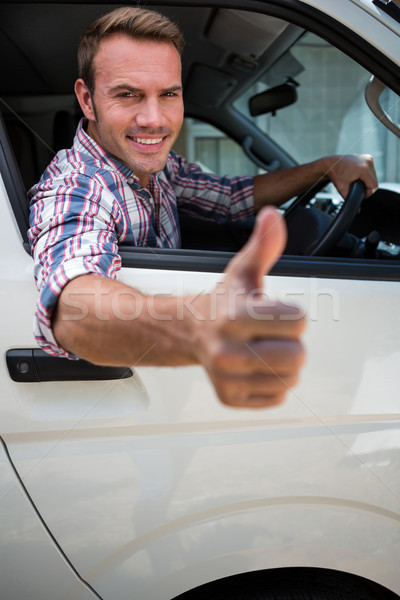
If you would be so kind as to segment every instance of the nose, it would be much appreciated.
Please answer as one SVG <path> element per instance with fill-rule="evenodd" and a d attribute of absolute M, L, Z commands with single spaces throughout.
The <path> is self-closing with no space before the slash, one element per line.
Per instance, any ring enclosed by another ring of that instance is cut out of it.
<path fill-rule="evenodd" d="M 166 121 L 158 98 L 147 98 L 141 102 L 139 110 L 136 116 L 136 122 L 139 127 L 156 128 L 164 126 Z"/>

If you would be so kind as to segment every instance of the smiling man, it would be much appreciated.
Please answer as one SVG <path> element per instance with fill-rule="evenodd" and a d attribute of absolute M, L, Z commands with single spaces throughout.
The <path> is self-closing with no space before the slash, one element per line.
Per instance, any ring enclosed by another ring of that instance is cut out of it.
<path fill-rule="evenodd" d="M 79 76 L 74 89 L 84 115 L 71 149 L 59 152 L 47 169 L 38 185 L 31 190 L 31 227 L 29 234 L 35 259 L 35 275 L 40 294 L 36 315 L 36 336 L 39 344 L 51 353 L 72 358 L 78 356 L 101 365 L 204 365 L 220 399 L 231 406 L 264 407 L 281 402 L 289 388 L 296 384 L 305 355 L 300 341 L 305 319 L 297 307 L 267 302 L 260 292 L 264 277 L 285 247 L 286 235 L 281 216 L 266 205 L 278 205 L 303 191 L 320 178 L 329 177 L 344 196 L 353 180 L 363 178 L 369 194 L 378 186 L 370 157 L 328 157 L 307 165 L 255 177 L 218 177 L 207 173 L 171 151 L 183 121 L 181 70 L 182 35 L 174 23 L 158 13 L 128 6 L 114 11 L 92 23 L 82 37 L 78 53 Z M 228 265 L 224 280 L 209 294 L 185 298 L 151 298 L 115 280 L 121 264 L 117 244 L 168 247 L 180 247 L 179 213 L 191 214 L 219 222 L 242 219 L 259 212 L 257 223 L 249 242 Z"/>
<path fill-rule="evenodd" d="M 175 46 L 170 43 L 141 39 L 132 39 L 123 34 L 117 34 L 102 41 L 94 59 L 95 81 L 95 94 L 91 93 L 84 80 L 79 78 L 75 86 L 75 91 L 83 112 L 88 120 L 87 133 L 112 156 L 128 166 L 139 179 L 142 187 L 148 187 L 149 173 L 157 173 L 164 168 L 169 154 L 182 126 L 183 118 L 183 106 L 180 56 Z M 132 69 L 132 57 L 141 57 L 135 64 Z"/>

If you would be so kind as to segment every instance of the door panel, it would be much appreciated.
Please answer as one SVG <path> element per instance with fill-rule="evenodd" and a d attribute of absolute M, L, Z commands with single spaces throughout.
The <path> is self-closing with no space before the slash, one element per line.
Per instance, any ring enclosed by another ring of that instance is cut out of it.
<path fill-rule="evenodd" d="M 6 599 L 29 598 L 33 600 L 59 599 L 90 600 L 98 597 L 76 574 L 60 552 L 50 534 L 44 527 L 35 509 L 32 505 L 10 463 L 0 437 L 0 499 L 1 503 L 0 518 L 0 566 L 1 596 Z"/>
<path fill-rule="evenodd" d="M 165 599 L 203 581 L 252 569 L 297 565 L 310 565 L 349 569 L 348 556 L 353 556 L 350 571 L 398 589 L 397 566 L 400 555 L 398 524 L 400 418 L 397 393 L 398 386 L 399 283 L 302 278 L 268 277 L 265 290 L 284 301 L 302 303 L 309 317 L 305 342 L 309 356 L 299 384 L 282 407 L 264 411 L 234 411 L 219 404 L 202 368 L 147 368 L 133 364 L 134 378 L 114 381 L 20 383 L 12 381 L 2 360 L 1 420 L 4 437 L 12 459 L 37 508 L 74 567 L 104 598 L 129 599 L 134 588 L 142 598 Z M 0 312 L 8 318 L 1 341 L 3 357 L 9 348 L 32 346 L 30 329 L 35 297 L 30 257 L 22 250 L 14 255 L 12 267 L 3 261 L 4 282 Z M 122 269 L 121 280 L 151 294 L 188 293 L 210 289 L 219 278 L 219 274 L 130 269 Z M 316 537 L 293 523 L 315 513 L 315 532 L 323 527 L 324 537 Z"/>
<path fill-rule="evenodd" d="M 299 383 L 282 406 L 263 411 L 232 410 L 220 405 L 202 368 L 148 368 L 132 364 L 132 378 L 84 381 L 16 381 L 11 378 L 5 357 L 12 350 L 33 349 L 32 320 L 37 294 L 33 281 L 33 262 L 24 247 L 5 188 L 0 178 L 0 308 L 1 321 L 0 352 L 0 432 L 5 445 L 0 447 L 1 551 L 0 570 L 18 568 L 7 597 L 27 597 L 17 586 L 31 586 L 38 599 L 87 598 L 95 596 L 79 577 L 88 582 L 104 600 L 166 600 L 207 581 L 253 570 L 298 566 L 330 568 L 360 575 L 386 586 L 400 594 L 398 567 L 400 560 L 400 427 L 399 388 L 400 290 L 398 281 L 337 278 L 326 265 L 325 278 L 273 276 L 266 279 L 266 292 L 286 302 L 300 302 L 309 317 L 305 339 L 308 360 Z M 358 23 L 354 30 L 379 49 L 385 39 L 387 61 L 356 37 L 353 53 L 397 86 L 398 35 L 382 22 L 378 24 L 355 3 L 343 3 L 342 22 Z M 185 294 L 209 290 L 221 276 L 217 273 L 181 271 L 157 269 L 150 259 L 149 268 L 123 268 L 119 279 L 149 294 Z M 332 2 L 307 0 L 293 7 L 299 24 L 320 28 L 324 38 L 344 43 L 342 26 L 332 27 Z M 220 127 L 229 132 L 234 111 L 212 108 L 210 112 L 193 104 L 188 106 L 194 116 L 220 117 Z M 267 158 L 274 144 L 260 140 L 254 151 Z M 307 14 L 307 5 L 327 9 Z M 217 135 L 220 154 L 227 150 Z M 266 2 L 273 12 L 283 7 Z M 32 499 L 27 499 L 16 473 Z M 236 137 L 244 139 L 240 127 Z"/>

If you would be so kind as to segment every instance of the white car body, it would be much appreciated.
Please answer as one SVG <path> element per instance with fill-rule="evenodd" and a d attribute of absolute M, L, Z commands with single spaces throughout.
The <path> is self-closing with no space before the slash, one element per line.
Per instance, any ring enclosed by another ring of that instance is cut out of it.
<path fill-rule="evenodd" d="M 31 326 L 37 294 L 33 277 L 33 262 L 23 245 L 4 184 L 0 179 L 0 275 L 1 352 L 0 433 L 2 444 L 0 468 L 0 565 L 1 596 L 4 600 L 41 599 L 168 600 L 204 584 L 247 573 L 284 569 L 290 578 L 291 568 L 326 569 L 370 580 L 400 596 L 400 283 L 394 280 L 272 276 L 265 279 L 266 293 L 303 305 L 309 319 L 304 338 L 308 359 L 299 383 L 281 407 L 263 411 L 232 410 L 220 404 L 202 368 L 151 368 L 133 365 L 133 376 L 122 380 L 19 383 L 11 380 L 4 355 L 11 349 L 35 347 Z M 367 0 L 304 0 L 298 3 L 325 12 L 375 45 L 395 63 L 400 64 L 400 25 Z M 123 267 L 119 279 L 150 294 L 182 294 L 208 290 L 221 278 L 221 274 Z"/>

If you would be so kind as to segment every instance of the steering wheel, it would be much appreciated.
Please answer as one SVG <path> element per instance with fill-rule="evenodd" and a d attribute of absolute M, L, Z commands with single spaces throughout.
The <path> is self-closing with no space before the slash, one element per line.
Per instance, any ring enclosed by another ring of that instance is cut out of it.
<path fill-rule="evenodd" d="M 333 218 L 318 210 L 305 208 L 311 199 L 326 185 L 326 181 L 319 181 L 303 194 L 297 197 L 285 213 L 285 217 L 288 229 L 288 243 L 284 254 L 298 254 L 310 256 L 323 256 L 334 247 L 348 229 L 356 216 L 365 194 L 365 185 L 360 179 L 351 184 L 349 192 L 340 209 Z"/>

